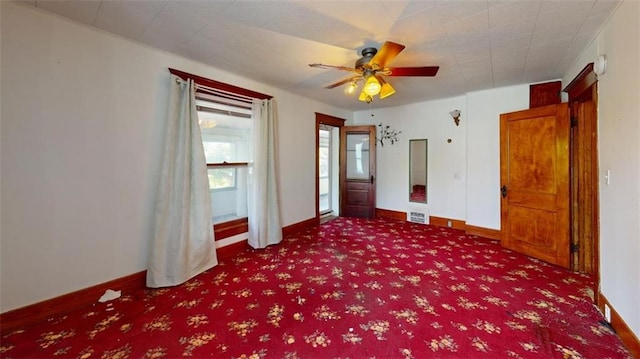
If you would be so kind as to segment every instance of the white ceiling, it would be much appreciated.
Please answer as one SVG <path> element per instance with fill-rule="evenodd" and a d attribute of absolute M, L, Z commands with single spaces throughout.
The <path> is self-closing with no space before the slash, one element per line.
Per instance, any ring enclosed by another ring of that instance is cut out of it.
<path fill-rule="evenodd" d="M 523 0 L 519 1 L 469 0 L 428 1 L 424 0 L 314 1 L 264 0 L 166 1 L 88 0 L 62 1 L 46 0 L 21 2 L 109 32 L 295 93 L 346 109 L 357 111 L 368 109 L 369 105 L 357 100 L 357 95 L 346 95 L 345 85 L 328 91 L 322 87 L 350 76 L 348 72 L 311 68 L 307 64 L 318 63 L 353 67 L 363 47 L 373 46 L 377 48 L 388 39 L 407 46 L 389 66 L 441 66 L 435 78 L 386 77 L 398 93 L 383 100 L 374 99 L 373 108 L 399 105 L 460 95 L 466 92 L 516 84 L 539 82 L 561 78 L 592 39 L 618 4 L 620 0 Z"/>

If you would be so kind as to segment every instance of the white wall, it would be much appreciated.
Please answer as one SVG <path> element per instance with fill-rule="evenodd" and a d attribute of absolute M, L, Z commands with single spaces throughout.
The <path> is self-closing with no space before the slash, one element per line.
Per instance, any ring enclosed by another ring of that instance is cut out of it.
<path fill-rule="evenodd" d="M 1 218 L 0 311 L 7 311 L 146 269 L 159 165 L 163 149 L 164 127 L 170 67 L 273 95 L 276 99 L 279 118 L 279 165 L 281 200 L 283 225 L 292 224 L 315 216 L 314 199 L 315 177 L 315 111 L 349 119 L 352 113 L 325 105 L 192 61 L 125 40 L 16 3 L 1 1 L 1 19 L 1 182 Z"/>
<path fill-rule="evenodd" d="M 408 197 L 409 189 L 408 144 L 410 139 L 428 138 L 428 157 L 427 206 L 430 215 L 463 220 L 468 224 L 487 228 L 500 229 L 500 201 L 499 114 L 526 109 L 529 105 L 529 84 L 468 93 L 463 96 L 405 106 L 375 110 L 372 118 L 369 111 L 355 112 L 354 119 L 355 124 L 375 124 L 382 123 L 402 132 L 398 143 L 393 145 L 377 146 L 377 207 L 404 212 L 409 206 Z M 460 125 L 456 127 L 449 113 L 453 109 L 461 110 Z"/>
<path fill-rule="evenodd" d="M 608 70 L 598 78 L 598 143 L 600 174 L 599 186 L 600 206 L 600 259 L 601 291 L 630 327 L 636 336 L 640 337 L 640 153 L 640 37 L 640 2 L 625 0 L 618 8 L 594 41 L 563 79 L 567 85 L 589 62 L 593 62 L 600 53 L 608 57 Z M 606 184 L 604 173 L 610 170 L 610 184 Z"/>
<path fill-rule="evenodd" d="M 379 109 L 373 111 L 373 118 L 369 110 L 356 112 L 354 116 L 354 124 L 359 125 L 369 124 L 376 125 L 382 123 L 402 132 L 399 136 L 399 141 L 392 145 L 387 141 L 383 147 L 379 143 L 376 148 L 377 164 L 377 208 L 406 212 L 409 207 L 409 139 L 428 139 L 428 152 L 427 207 L 431 215 L 457 219 L 465 219 L 466 183 L 466 124 L 464 119 L 457 128 L 448 112 L 458 108 L 464 114 L 466 110 L 466 103 L 464 95 L 447 99 L 418 103 L 404 106 Z M 412 208 L 419 206 L 415 203 L 411 203 Z M 447 144 L 449 138 L 453 141 Z"/>
<path fill-rule="evenodd" d="M 489 90 L 467 93 L 467 114 L 462 113 L 467 124 L 467 181 L 466 224 L 493 229 L 500 229 L 500 143 L 500 114 L 527 109 L 529 105 L 529 85 L 518 85 Z"/>

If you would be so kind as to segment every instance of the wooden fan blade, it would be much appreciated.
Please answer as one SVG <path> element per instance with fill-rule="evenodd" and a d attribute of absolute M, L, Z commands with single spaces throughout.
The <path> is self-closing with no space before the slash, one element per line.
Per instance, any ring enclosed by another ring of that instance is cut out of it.
<path fill-rule="evenodd" d="M 440 66 L 427 66 L 425 67 L 406 67 L 388 68 L 384 69 L 385 75 L 390 76 L 424 76 L 431 77 L 436 76 Z"/>
<path fill-rule="evenodd" d="M 387 41 L 383 45 L 370 61 L 368 64 L 372 66 L 377 65 L 377 69 L 381 69 L 385 67 L 387 63 L 390 63 L 406 46 L 392 42 Z"/>
<path fill-rule="evenodd" d="M 359 72 L 354 68 L 343 66 L 339 66 L 329 65 L 317 63 L 312 63 L 314 64 L 309 64 L 310 67 L 318 68 L 331 69 L 335 69 L 344 71 L 355 72 Z"/>
<path fill-rule="evenodd" d="M 387 82 L 381 77 L 383 76 L 376 75 L 376 77 L 380 83 L 381 85 L 381 89 L 379 95 L 380 99 L 383 99 L 392 95 L 396 92 L 394 88 Z"/>
<path fill-rule="evenodd" d="M 325 89 L 332 89 L 336 87 L 340 86 L 346 83 L 355 81 L 356 80 L 360 77 L 357 76 L 355 77 L 353 77 L 347 78 L 332 84 L 325 87 Z"/>

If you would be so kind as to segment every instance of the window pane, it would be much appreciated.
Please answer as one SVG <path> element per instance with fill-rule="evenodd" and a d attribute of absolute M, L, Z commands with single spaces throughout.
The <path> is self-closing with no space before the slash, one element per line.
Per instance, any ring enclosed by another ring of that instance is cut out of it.
<path fill-rule="evenodd" d="M 249 163 L 249 144 L 250 130 L 243 129 L 223 128 L 202 129 L 203 146 L 204 146 L 206 161 L 211 164 L 227 162 L 231 163 L 238 162 Z"/>
<path fill-rule="evenodd" d="M 236 168 L 210 168 L 208 170 L 209 186 L 211 190 L 216 190 L 232 188 L 236 188 Z"/>
<path fill-rule="evenodd" d="M 346 165 L 346 172 L 347 179 L 369 179 L 369 134 L 347 134 Z"/>
<path fill-rule="evenodd" d="M 213 178 L 221 177 L 227 179 L 230 171 L 233 172 L 236 185 L 217 189 L 211 186 L 210 192 L 211 196 L 212 218 L 214 224 L 247 217 L 247 186 L 246 182 L 247 174 L 247 167 L 237 167 L 233 168 L 212 168 L 208 169 L 210 184 Z"/>
<path fill-rule="evenodd" d="M 203 141 L 205 156 L 207 163 L 214 163 L 233 162 L 234 143 L 223 142 Z"/>

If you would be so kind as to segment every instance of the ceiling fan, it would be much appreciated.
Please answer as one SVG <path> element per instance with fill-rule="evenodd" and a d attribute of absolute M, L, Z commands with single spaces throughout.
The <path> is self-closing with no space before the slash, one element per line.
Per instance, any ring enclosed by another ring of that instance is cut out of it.
<path fill-rule="evenodd" d="M 373 47 L 366 47 L 361 52 L 361 58 L 356 61 L 354 67 L 338 66 L 328 65 L 317 63 L 309 64 L 310 67 L 319 68 L 334 69 L 351 72 L 352 76 L 327 86 L 324 88 L 331 89 L 350 82 L 349 92 L 353 92 L 357 87 L 357 83 L 362 80 L 364 84 L 363 88 L 359 96 L 359 100 L 367 103 L 372 101 L 375 95 L 379 95 L 381 100 L 395 93 L 395 89 L 381 76 L 425 76 L 432 77 L 436 75 L 440 66 L 408 67 L 387 67 L 387 64 L 391 62 L 406 46 L 392 42 L 386 41 L 379 50 Z"/>

